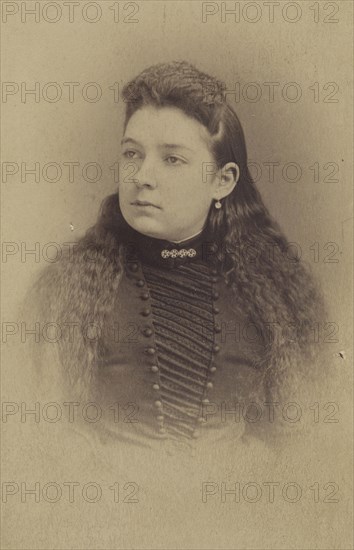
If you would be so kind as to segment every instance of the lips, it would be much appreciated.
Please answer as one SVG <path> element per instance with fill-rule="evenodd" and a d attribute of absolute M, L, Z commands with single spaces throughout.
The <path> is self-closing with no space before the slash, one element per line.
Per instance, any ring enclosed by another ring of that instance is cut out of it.
<path fill-rule="evenodd" d="M 148 201 L 136 200 L 131 203 L 132 205 L 141 206 L 151 206 L 156 208 L 160 208 L 160 207 Z"/>

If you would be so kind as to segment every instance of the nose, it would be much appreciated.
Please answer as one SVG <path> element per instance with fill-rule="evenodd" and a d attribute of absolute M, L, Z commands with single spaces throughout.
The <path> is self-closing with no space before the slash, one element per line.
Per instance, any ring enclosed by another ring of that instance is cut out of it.
<path fill-rule="evenodd" d="M 138 170 L 134 175 L 134 181 L 135 185 L 139 188 L 143 187 L 154 188 L 156 187 L 156 180 L 154 168 L 151 162 L 147 162 L 146 159 L 140 166 Z"/>

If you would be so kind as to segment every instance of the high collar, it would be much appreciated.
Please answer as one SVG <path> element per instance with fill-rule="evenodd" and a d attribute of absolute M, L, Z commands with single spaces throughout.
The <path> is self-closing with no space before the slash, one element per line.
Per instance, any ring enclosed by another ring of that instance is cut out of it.
<path fill-rule="evenodd" d="M 143 263 L 161 267 L 167 269 L 173 269 L 179 266 L 190 262 L 201 261 L 213 265 L 216 248 L 215 243 L 209 231 L 205 228 L 201 233 L 194 237 L 185 240 L 179 243 L 175 243 L 168 240 L 154 238 L 139 233 L 128 225 L 125 232 L 125 240 L 126 250 L 130 259 L 138 258 Z"/>

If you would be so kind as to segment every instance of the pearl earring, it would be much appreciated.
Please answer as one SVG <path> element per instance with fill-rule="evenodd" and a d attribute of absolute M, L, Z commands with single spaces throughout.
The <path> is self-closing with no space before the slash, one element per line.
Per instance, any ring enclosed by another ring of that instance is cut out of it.
<path fill-rule="evenodd" d="M 219 199 L 218 201 L 216 201 L 214 205 L 216 209 L 220 209 L 222 206 L 221 202 L 220 201 Z"/>

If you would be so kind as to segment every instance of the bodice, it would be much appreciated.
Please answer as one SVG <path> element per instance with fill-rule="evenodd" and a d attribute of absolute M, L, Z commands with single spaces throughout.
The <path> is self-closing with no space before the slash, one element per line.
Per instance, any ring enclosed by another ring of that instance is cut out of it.
<path fill-rule="evenodd" d="M 204 244 L 200 239 L 178 245 L 139 237 L 138 245 L 133 239 L 123 245 L 124 269 L 112 312 L 107 320 L 98 371 L 95 400 L 99 402 L 105 417 L 105 433 L 118 440 L 159 449 L 193 448 L 203 442 L 235 441 L 262 419 L 259 415 L 259 404 L 264 402 L 261 371 L 257 366 L 264 352 L 264 343 L 253 324 L 242 310 L 235 294 L 202 252 Z"/>

